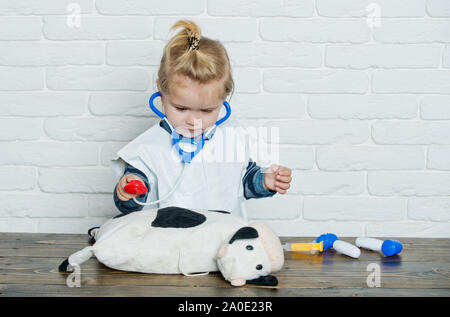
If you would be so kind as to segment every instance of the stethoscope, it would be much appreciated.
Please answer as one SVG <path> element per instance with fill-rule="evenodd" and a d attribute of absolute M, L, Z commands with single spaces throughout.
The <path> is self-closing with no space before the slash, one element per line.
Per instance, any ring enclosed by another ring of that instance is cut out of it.
<path fill-rule="evenodd" d="M 224 100 L 223 105 L 226 110 L 225 116 L 219 120 L 212 126 L 204 131 L 200 136 L 191 138 L 184 137 L 183 135 L 179 134 L 169 121 L 166 115 L 157 109 L 154 103 L 154 99 L 161 96 L 161 92 L 156 92 L 150 97 L 149 102 L 150 109 L 165 122 L 171 131 L 172 139 L 172 144 L 175 148 L 180 156 L 183 164 L 183 169 L 171 191 L 159 200 L 146 203 L 139 202 L 136 198 L 132 198 L 137 204 L 145 206 L 146 205 L 153 205 L 165 200 L 173 194 L 183 178 L 187 166 L 199 152 L 203 149 L 206 139 L 207 141 L 217 127 L 229 118 L 231 114 L 231 108 L 228 102 Z M 139 181 L 131 181 L 123 188 L 130 193 L 143 195 L 147 190 L 144 185 Z M 187 151 L 183 150 L 182 145 L 184 143 L 194 146 L 194 151 Z"/>

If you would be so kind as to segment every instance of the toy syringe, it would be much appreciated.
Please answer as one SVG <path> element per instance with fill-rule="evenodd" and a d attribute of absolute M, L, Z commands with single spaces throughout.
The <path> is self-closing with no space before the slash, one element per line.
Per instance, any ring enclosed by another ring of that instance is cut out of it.
<path fill-rule="evenodd" d="M 323 252 L 323 242 L 318 242 L 320 243 L 286 243 L 282 245 L 283 249 L 287 251 L 302 252 L 309 252 L 316 251 Z"/>

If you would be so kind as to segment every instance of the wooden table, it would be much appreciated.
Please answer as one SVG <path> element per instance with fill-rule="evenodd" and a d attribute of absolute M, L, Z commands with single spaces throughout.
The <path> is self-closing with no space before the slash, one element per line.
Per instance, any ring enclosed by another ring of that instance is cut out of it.
<path fill-rule="evenodd" d="M 285 264 L 282 270 L 276 274 L 280 283 L 275 288 L 250 285 L 243 287 L 233 287 L 223 279 L 220 273 L 212 273 L 206 276 L 188 277 L 181 275 L 164 275 L 135 273 L 112 270 L 99 263 L 96 259 L 92 258 L 81 266 L 80 287 L 67 287 L 67 279 L 70 273 L 62 273 L 58 271 L 59 264 L 71 254 L 90 244 L 87 234 L 67 234 L 0 233 L 0 296 L 14 297 L 19 296 L 161 296 L 251 297 L 330 296 L 450 296 L 450 239 L 434 239 L 402 238 L 403 250 L 401 254 L 393 257 L 385 257 L 375 252 L 363 250 L 359 259 L 353 259 L 331 250 L 316 255 L 301 253 L 285 252 Z M 311 242 L 313 238 L 281 238 L 282 242 Z M 380 276 L 380 287 L 373 285 L 377 280 L 373 278 L 378 269 Z M 342 240 L 354 243 L 354 238 L 343 238 Z M 368 287 L 368 277 L 370 284 L 375 287 Z"/>

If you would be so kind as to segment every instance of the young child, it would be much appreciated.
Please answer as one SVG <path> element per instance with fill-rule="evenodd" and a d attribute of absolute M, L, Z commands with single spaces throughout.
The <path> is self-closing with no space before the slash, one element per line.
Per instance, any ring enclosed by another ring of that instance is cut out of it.
<path fill-rule="evenodd" d="M 201 36 L 199 27 L 193 21 L 181 20 L 174 24 L 171 29 L 184 28 L 166 44 L 158 73 L 157 86 L 161 94 L 162 109 L 168 120 L 178 133 L 187 138 L 197 138 L 216 123 L 224 102 L 233 89 L 233 82 L 230 63 L 226 50 L 220 42 Z M 273 164 L 267 169 L 259 167 L 249 156 L 246 145 L 243 130 L 235 129 L 235 134 L 225 133 L 223 129 L 236 127 L 236 124 L 228 120 L 215 129 L 206 139 L 204 146 L 187 166 L 180 183 L 172 195 L 157 205 L 146 206 L 145 208 L 159 208 L 170 206 L 228 211 L 239 215 L 241 203 L 244 199 L 270 197 L 277 193 L 285 194 L 291 183 L 291 172 L 289 168 Z M 149 202 L 159 200 L 172 190 L 183 170 L 183 164 L 179 156 L 173 155 L 172 134 L 171 128 L 165 121 L 161 121 L 142 134 L 119 151 L 117 159 L 113 161 L 112 168 L 119 168 L 118 173 L 121 177 L 114 191 L 114 201 L 120 212 L 127 213 L 141 210 L 145 207 L 136 203 L 133 198 L 141 202 Z M 128 193 L 124 189 L 125 185 L 132 180 L 142 181 L 148 189 L 147 193 L 139 196 Z M 207 160 L 224 149 L 243 155 L 244 159 L 231 161 L 227 160 Z"/>

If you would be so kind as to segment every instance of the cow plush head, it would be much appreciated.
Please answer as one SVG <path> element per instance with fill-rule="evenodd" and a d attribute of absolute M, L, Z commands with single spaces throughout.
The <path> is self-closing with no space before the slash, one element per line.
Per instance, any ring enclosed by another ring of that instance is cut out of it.
<path fill-rule="evenodd" d="M 284 263 L 284 255 L 280 240 L 268 226 L 262 223 L 255 223 L 250 226 L 239 229 L 232 237 L 229 242 L 222 245 L 219 249 L 217 256 L 217 265 L 224 278 L 234 286 L 241 286 L 247 283 L 252 284 L 274 286 L 278 284 L 277 278 L 269 274 L 280 270 Z"/>

